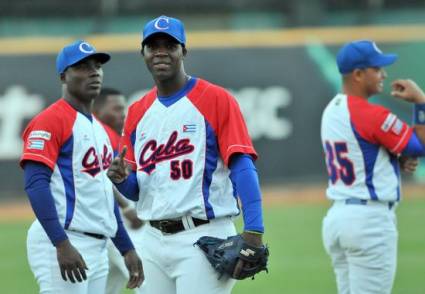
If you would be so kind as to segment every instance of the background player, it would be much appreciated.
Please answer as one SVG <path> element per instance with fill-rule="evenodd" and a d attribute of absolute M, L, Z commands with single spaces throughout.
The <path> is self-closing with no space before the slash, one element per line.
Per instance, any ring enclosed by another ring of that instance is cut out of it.
<path fill-rule="evenodd" d="M 27 247 L 30 266 L 40 287 L 40 293 L 104 293 L 108 268 L 106 245 L 107 238 L 111 237 L 114 243 L 123 255 L 131 277 L 128 283 L 129 288 L 139 287 L 143 280 L 143 272 L 142 265 L 123 226 L 112 191 L 112 184 L 106 176 L 106 170 L 109 166 L 113 156 L 110 140 L 102 125 L 91 114 L 93 99 L 100 93 L 103 77 L 102 64 L 109 60 L 110 56 L 105 53 L 97 53 L 91 45 L 83 41 L 78 41 L 63 48 L 57 58 L 57 70 L 62 83 L 63 97 L 38 115 L 31 121 L 23 133 L 24 149 L 20 162 L 25 174 L 25 189 L 37 218 L 28 231 Z"/>
<path fill-rule="evenodd" d="M 372 293 L 391 293 L 396 269 L 397 243 L 398 235 L 394 210 L 400 200 L 400 179 L 398 157 L 401 154 L 412 157 L 424 155 L 425 129 L 425 95 L 412 80 L 398 80 L 393 83 L 392 95 L 415 104 L 414 128 L 411 128 L 384 107 L 369 103 L 367 99 L 383 91 L 383 82 L 387 75 L 383 68 L 395 62 L 398 56 L 392 54 L 383 54 L 373 41 L 363 40 L 348 43 L 341 48 L 337 56 L 337 64 L 343 80 L 343 93 L 335 96 L 323 112 L 321 130 L 321 135 L 329 176 L 329 184 L 326 197 L 334 201 L 323 222 L 323 238 L 325 249 L 331 257 L 336 277 L 339 293 L 363 294 Z M 407 164 L 407 169 L 414 170 L 415 162 L 411 165 Z"/>
<path fill-rule="evenodd" d="M 138 216 L 146 223 L 141 231 L 140 237 L 143 244 L 142 256 L 146 275 L 146 293 L 200 293 L 230 293 L 235 281 L 229 278 L 220 279 L 199 248 L 192 246 L 200 237 L 206 235 L 224 238 L 237 234 L 231 218 L 239 213 L 236 195 L 241 199 L 245 226 L 243 236 L 247 242 L 254 246 L 262 245 L 263 224 L 262 219 L 261 196 L 256 170 L 253 161 L 257 156 L 249 137 L 245 123 L 236 100 L 225 89 L 201 79 L 189 76 L 185 73 L 183 61 L 187 54 L 184 27 L 180 20 L 162 16 L 147 23 L 144 28 L 141 53 L 156 85 L 150 92 L 130 107 L 126 120 L 122 141 L 123 151 L 114 161 L 107 173 L 121 193 L 131 199 L 138 200 L 137 205 Z M 123 156 L 132 167 L 129 178 Z M 234 277 L 239 277 L 241 260 L 235 270 Z"/>
<path fill-rule="evenodd" d="M 93 112 L 98 119 L 102 122 L 109 135 L 115 155 L 118 153 L 118 145 L 124 122 L 126 103 L 125 98 L 121 92 L 112 88 L 102 88 L 98 97 L 94 100 L 93 107 Z M 106 290 L 106 294 L 120 293 L 125 285 L 126 280 L 128 280 L 128 272 L 120 253 L 112 243 L 108 241 L 108 249 L 109 269 Z M 121 209 L 121 212 L 125 218 L 125 224 L 127 231 L 132 239 L 134 239 L 132 235 L 142 226 L 143 222 L 137 217 L 137 213 L 134 207 L 134 203 L 127 200 L 123 197 L 114 188 L 114 195 Z M 141 288 L 135 288 L 136 293 L 141 291 Z"/>

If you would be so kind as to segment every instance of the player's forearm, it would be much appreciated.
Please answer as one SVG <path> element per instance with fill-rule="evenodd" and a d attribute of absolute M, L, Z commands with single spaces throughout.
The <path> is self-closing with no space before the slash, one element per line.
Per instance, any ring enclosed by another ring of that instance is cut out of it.
<path fill-rule="evenodd" d="M 131 172 L 127 179 L 122 182 L 118 184 L 114 184 L 115 186 L 122 195 L 131 200 L 136 201 L 139 199 L 139 189 L 138 185 L 136 172 Z"/>
<path fill-rule="evenodd" d="M 127 200 L 124 199 L 116 188 L 117 187 L 113 187 L 113 191 L 115 200 L 117 201 L 118 205 L 121 209 L 127 208 L 129 204 L 128 204 Z"/>
<path fill-rule="evenodd" d="M 403 150 L 401 154 L 405 156 L 417 157 L 424 156 L 425 154 L 425 146 L 421 141 L 416 134 L 416 129 L 413 133 L 406 146 Z"/>
<path fill-rule="evenodd" d="M 230 169 L 231 169 L 231 179 L 235 186 L 241 202 L 244 221 L 244 230 L 262 233 L 264 232 L 261 195 L 258 177 L 256 170 L 251 158 L 246 155 L 238 155 L 232 158 Z"/>
<path fill-rule="evenodd" d="M 115 237 L 111 238 L 116 248 L 120 251 L 121 255 L 123 255 L 129 251 L 130 250 L 134 250 L 134 246 L 123 224 L 121 216 L 118 207 L 117 202 L 115 202 L 114 211 L 115 216 L 117 221 L 117 232 Z"/>
<path fill-rule="evenodd" d="M 51 170 L 42 164 L 33 162 L 27 162 L 24 167 L 25 183 L 25 190 L 27 194 L 34 212 L 37 218 L 51 241 L 55 246 L 68 238 L 62 226 L 59 221 L 53 197 L 51 193 L 49 185 L 51 174 Z"/>

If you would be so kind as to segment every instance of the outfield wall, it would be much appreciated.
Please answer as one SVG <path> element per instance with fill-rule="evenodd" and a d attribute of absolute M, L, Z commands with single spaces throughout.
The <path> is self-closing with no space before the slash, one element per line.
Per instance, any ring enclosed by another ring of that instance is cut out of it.
<path fill-rule="evenodd" d="M 338 29 L 298 29 L 282 31 L 247 32 L 234 33 L 228 32 L 215 32 L 193 33 L 188 36 L 189 53 L 185 61 L 186 71 L 193 76 L 204 78 L 223 86 L 233 92 L 241 107 L 256 148 L 260 156 L 257 165 L 262 181 L 275 183 L 315 181 L 326 181 L 325 170 L 319 135 L 321 110 L 338 89 L 340 83 L 334 60 L 335 53 L 340 44 L 350 39 L 371 38 L 378 40 L 382 50 L 400 52 L 401 61 L 389 72 L 391 77 L 408 75 L 422 82 L 421 70 L 425 64 L 420 54 L 424 50 L 425 27 L 406 27 L 402 29 L 390 27 L 363 27 Z M 55 70 L 55 59 L 57 50 L 74 39 L 62 38 L 29 38 L 25 39 L 0 39 L 0 171 L 1 197 L 22 193 L 22 173 L 18 167 L 17 162 L 22 148 L 19 135 L 30 118 L 61 96 L 61 86 Z M 139 98 L 153 83 L 139 53 L 139 36 L 134 35 L 118 36 L 89 36 L 85 39 L 95 44 L 97 49 L 111 52 L 112 60 L 104 66 L 104 85 L 121 89 L 131 102 Z M 382 103 L 397 109 L 398 114 L 407 118 L 408 109 L 406 105 L 381 99 Z M 396 43 L 392 34 L 403 31 Z"/>

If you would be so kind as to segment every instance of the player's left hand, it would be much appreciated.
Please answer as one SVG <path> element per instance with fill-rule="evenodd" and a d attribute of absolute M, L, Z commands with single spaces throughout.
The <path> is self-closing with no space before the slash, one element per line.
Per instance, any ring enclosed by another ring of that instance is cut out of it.
<path fill-rule="evenodd" d="M 144 280 L 144 273 L 142 263 L 135 250 L 133 249 L 125 253 L 124 258 L 125 264 L 129 272 L 129 280 L 127 284 L 127 288 L 132 289 L 137 288 L 135 287 L 140 287 Z"/>
<path fill-rule="evenodd" d="M 245 242 L 250 245 L 256 247 L 260 247 L 263 245 L 262 238 L 262 234 L 253 233 L 249 232 L 243 232 L 241 235 Z M 241 259 L 239 259 L 236 264 L 232 277 L 239 280 L 241 271 L 244 267 L 250 267 L 247 261 L 245 261 Z"/>
<path fill-rule="evenodd" d="M 412 173 L 416 171 L 417 165 L 418 167 L 419 162 L 418 158 L 408 157 L 404 156 L 400 156 L 399 159 L 400 166 L 403 171 L 408 173 Z"/>

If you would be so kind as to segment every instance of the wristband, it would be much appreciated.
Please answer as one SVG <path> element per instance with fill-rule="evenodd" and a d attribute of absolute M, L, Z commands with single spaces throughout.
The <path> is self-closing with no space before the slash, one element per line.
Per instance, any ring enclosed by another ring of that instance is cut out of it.
<path fill-rule="evenodd" d="M 243 232 L 251 233 L 252 234 L 263 235 L 263 233 L 258 231 L 246 230 Z"/>
<path fill-rule="evenodd" d="M 413 123 L 417 125 L 425 125 L 425 104 L 416 104 L 414 105 L 413 114 Z"/>

